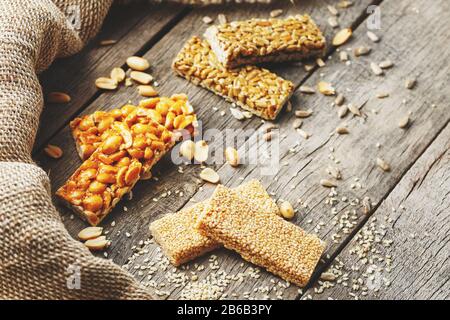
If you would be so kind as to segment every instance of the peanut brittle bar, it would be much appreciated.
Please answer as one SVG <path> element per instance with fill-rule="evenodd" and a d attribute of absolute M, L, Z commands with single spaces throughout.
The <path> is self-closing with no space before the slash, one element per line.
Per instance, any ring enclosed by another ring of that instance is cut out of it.
<path fill-rule="evenodd" d="M 200 256 L 221 246 L 219 243 L 206 236 L 202 235 L 196 228 L 199 216 L 203 213 L 209 202 L 208 199 L 189 208 L 184 209 L 176 213 L 169 214 L 153 222 L 150 226 L 150 231 L 154 238 L 161 246 L 164 253 L 173 265 L 178 266 Z M 258 180 L 253 180 L 235 189 L 243 199 L 251 203 L 258 203 L 264 211 L 274 215 L 280 214 L 276 204 L 267 193 L 265 189 Z"/>
<path fill-rule="evenodd" d="M 198 228 L 201 233 L 222 244 L 226 247 L 239 253 L 244 259 L 262 267 L 286 280 L 304 287 L 308 282 L 324 250 L 324 245 L 321 240 L 314 235 L 308 234 L 300 228 L 278 216 L 266 212 L 256 205 L 243 199 L 236 192 L 220 185 L 216 189 L 205 211 L 199 218 Z"/>
<path fill-rule="evenodd" d="M 276 62 L 297 60 L 322 55 L 325 47 L 325 39 L 320 30 L 311 18 L 307 15 L 297 15 L 286 19 L 254 19 L 243 21 L 235 21 L 216 26 L 212 26 L 207 29 L 204 35 L 216 55 L 219 62 L 223 64 L 226 68 L 234 68 L 241 65 L 269 62 Z"/>
<path fill-rule="evenodd" d="M 151 119 L 171 131 L 184 129 L 188 130 L 190 134 L 194 133 L 197 120 L 192 106 L 189 102 L 186 95 L 182 94 L 177 94 L 170 97 L 163 97 L 151 98 L 143 100 L 136 106 L 128 104 L 119 109 L 115 109 L 108 111 L 97 111 L 91 114 L 75 118 L 70 124 L 74 140 L 80 157 L 84 160 L 90 157 L 102 142 L 109 136 L 112 124 L 116 122 L 128 122 L 133 120 L 137 113 L 145 114 Z"/>
<path fill-rule="evenodd" d="M 131 191 L 136 182 L 143 176 L 147 175 L 155 163 L 175 144 L 174 133 L 164 126 L 154 121 L 146 109 L 136 107 L 132 108 L 128 107 L 121 110 L 126 113 L 125 118 L 120 121 L 113 121 L 98 147 L 91 155 L 56 193 L 68 206 L 72 208 L 92 225 L 96 225 L 108 214 L 124 195 Z"/>
<path fill-rule="evenodd" d="M 177 56 L 172 65 L 175 72 L 188 80 L 209 90 L 231 102 L 235 103 L 245 110 L 249 111 L 258 116 L 268 120 L 274 120 L 281 110 L 284 104 L 288 101 L 294 90 L 294 86 L 291 81 L 285 80 L 268 70 L 254 66 L 247 66 L 232 70 L 228 70 L 218 61 L 216 56 L 207 42 L 197 37 L 193 37 L 187 43 Z"/>

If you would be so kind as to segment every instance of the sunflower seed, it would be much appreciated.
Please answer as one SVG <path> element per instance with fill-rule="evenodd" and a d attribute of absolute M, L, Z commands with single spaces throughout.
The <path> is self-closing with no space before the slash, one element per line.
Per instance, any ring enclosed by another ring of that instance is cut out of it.
<path fill-rule="evenodd" d="M 399 127 L 403 129 L 407 127 L 409 123 L 410 119 L 409 120 L 409 115 L 407 115 L 400 119 L 400 120 L 398 124 Z"/>
<path fill-rule="evenodd" d="M 292 126 L 294 129 L 298 129 L 302 126 L 303 122 L 302 119 L 295 119 L 292 125 Z"/>
<path fill-rule="evenodd" d="M 355 115 L 357 116 L 361 116 L 361 113 L 359 109 L 351 103 L 350 102 L 347 106 L 350 112 Z"/>
<path fill-rule="evenodd" d="M 348 107 L 345 105 L 344 105 L 339 108 L 338 113 L 339 118 L 343 118 L 347 115 L 348 111 Z"/>
<path fill-rule="evenodd" d="M 360 47 L 358 47 L 353 50 L 354 55 L 357 57 L 364 55 L 366 55 L 370 53 L 371 49 L 370 47 L 362 46 Z"/>
<path fill-rule="evenodd" d="M 299 87 L 300 92 L 305 93 L 311 94 L 315 93 L 315 89 L 309 86 L 303 85 Z"/>
<path fill-rule="evenodd" d="M 62 149 L 59 147 L 55 145 L 48 144 L 44 149 L 44 152 L 50 157 L 54 159 L 58 159 L 62 157 L 63 153 Z"/>
<path fill-rule="evenodd" d="M 342 29 L 338 32 L 337 32 L 332 41 L 332 44 L 335 46 L 339 46 L 347 42 L 351 36 L 352 34 L 352 30 L 349 28 L 345 28 L 343 29 Z"/>
<path fill-rule="evenodd" d="M 54 103 L 58 104 L 63 103 L 67 103 L 71 101 L 71 97 L 67 94 L 62 92 L 50 92 L 47 96 L 47 97 L 46 101 L 49 103 Z"/>
<path fill-rule="evenodd" d="M 340 106 L 344 103 L 345 99 L 345 98 L 342 94 L 338 94 L 334 102 L 336 104 L 334 105 Z"/>
<path fill-rule="evenodd" d="M 332 188 L 332 187 L 336 187 L 337 185 L 336 183 L 330 180 L 326 179 L 321 179 L 320 182 L 321 185 L 325 187 Z"/>
<path fill-rule="evenodd" d="M 387 59 L 383 61 L 378 64 L 380 68 L 384 69 L 388 69 L 392 67 L 394 65 L 392 61 Z"/>
<path fill-rule="evenodd" d="M 391 170 L 390 166 L 386 161 L 381 158 L 377 158 L 376 161 L 377 166 L 381 168 L 383 171 L 387 172 Z"/>
<path fill-rule="evenodd" d="M 377 94 L 377 98 L 382 99 L 388 97 L 389 97 L 389 93 L 385 92 L 381 92 Z"/>
<path fill-rule="evenodd" d="M 405 88 L 410 89 L 414 88 L 414 85 L 415 87 L 417 81 L 415 80 L 417 79 L 414 78 L 406 80 L 405 84 Z"/>
<path fill-rule="evenodd" d="M 349 132 L 348 128 L 341 126 L 340 126 L 336 128 L 336 132 L 339 134 L 348 134 Z"/>
<path fill-rule="evenodd" d="M 383 75 L 384 72 L 383 71 L 376 63 L 372 62 L 370 63 L 370 67 L 372 71 L 375 75 L 379 76 Z"/>
<path fill-rule="evenodd" d="M 311 109 L 307 109 L 309 110 L 296 110 L 295 112 L 295 116 L 299 118 L 307 118 L 311 116 L 313 112 Z"/>
<path fill-rule="evenodd" d="M 320 279 L 324 281 L 334 281 L 336 280 L 336 276 L 333 273 L 329 272 L 325 272 L 321 274 Z"/>
<path fill-rule="evenodd" d="M 380 39 L 376 34 L 371 31 L 367 31 L 367 35 L 369 39 L 373 42 L 378 42 Z"/>
<path fill-rule="evenodd" d="M 104 40 L 100 41 L 100 45 L 103 46 L 113 45 L 113 44 L 117 43 L 117 40 L 114 40 L 110 39 L 108 40 Z"/>
<path fill-rule="evenodd" d="M 303 130 L 299 128 L 295 130 L 306 140 L 310 138 L 308 137 L 312 137 L 310 136 L 312 135 Z"/>

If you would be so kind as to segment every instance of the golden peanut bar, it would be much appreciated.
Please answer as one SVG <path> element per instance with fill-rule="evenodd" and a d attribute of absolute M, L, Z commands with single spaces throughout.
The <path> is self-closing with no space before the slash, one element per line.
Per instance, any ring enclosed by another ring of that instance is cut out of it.
<path fill-rule="evenodd" d="M 169 214 L 151 224 L 149 228 L 151 233 L 156 241 L 160 244 L 164 253 L 172 264 L 176 266 L 183 264 L 219 247 L 219 243 L 200 233 L 196 229 L 198 218 L 204 211 L 210 201 L 206 200 L 191 207 L 178 212 Z M 251 203 L 258 203 L 264 211 L 274 215 L 279 214 L 279 210 L 276 204 L 267 193 L 265 189 L 258 180 L 252 180 L 251 181 L 236 188 L 236 190 L 242 198 Z"/>
<path fill-rule="evenodd" d="M 294 90 L 294 86 L 291 82 L 280 77 L 266 69 L 261 68 L 254 66 L 247 66 L 232 70 L 228 70 L 219 63 L 216 56 L 207 42 L 197 37 L 193 37 L 186 44 L 174 60 L 172 67 L 176 73 L 197 85 L 199 85 L 232 102 L 260 117 L 269 120 L 275 119 L 285 103 L 288 101 Z"/>
<path fill-rule="evenodd" d="M 152 167 L 175 143 L 172 132 L 152 119 L 146 112 L 138 112 L 130 120 L 113 122 L 107 136 L 90 157 L 85 161 L 56 193 L 64 202 L 92 225 L 96 225 L 109 213 L 125 194 L 131 191 L 136 182 L 143 176 L 147 175 Z"/>
<path fill-rule="evenodd" d="M 120 108 L 107 111 L 97 111 L 91 114 L 75 118 L 70 125 L 79 156 L 84 160 L 88 158 L 109 135 L 112 124 L 116 122 L 130 122 L 137 113 L 145 113 L 154 121 L 164 126 L 171 131 L 186 129 L 191 135 L 194 132 L 197 122 L 193 107 L 189 102 L 186 95 L 182 94 L 177 94 L 170 97 L 159 97 L 146 99 L 141 101 L 138 106 L 128 104 Z"/>
<path fill-rule="evenodd" d="M 203 215 L 199 217 L 198 229 L 201 233 L 222 244 L 226 247 L 239 253 L 244 259 L 262 267 L 286 280 L 300 286 L 306 286 L 324 250 L 324 245 L 321 240 L 314 235 L 307 234 L 300 228 L 278 216 L 266 212 L 258 206 L 244 200 L 236 192 L 220 185 L 216 189 Z"/>
<path fill-rule="evenodd" d="M 325 39 L 320 30 L 311 18 L 307 15 L 298 15 L 285 19 L 254 19 L 243 21 L 235 21 L 216 26 L 212 26 L 207 29 L 204 36 L 211 46 L 219 61 L 227 68 L 234 68 L 242 65 L 269 62 L 294 61 L 315 56 L 322 55 L 325 48 Z"/>

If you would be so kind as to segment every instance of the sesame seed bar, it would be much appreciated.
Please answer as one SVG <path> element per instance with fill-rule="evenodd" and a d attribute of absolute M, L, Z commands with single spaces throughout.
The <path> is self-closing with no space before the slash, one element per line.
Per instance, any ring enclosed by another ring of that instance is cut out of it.
<path fill-rule="evenodd" d="M 138 106 L 128 104 L 119 109 L 115 109 L 108 111 L 97 111 L 91 114 L 75 118 L 70 125 L 80 159 L 87 160 L 109 134 L 111 127 L 114 122 L 128 122 L 134 118 L 137 113 L 147 114 L 151 119 L 164 126 L 171 131 L 186 129 L 191 134 L 193 134 L 197 121 L 193 108 L 184 94 L 177 94 L 170 97 L 160 97 L 145 99 L 140 102 Z"/>
<path fill-rule="evenodd" d="M 219 61 L 227 68 L 233 68 L 243 65 L 267 62 L 293 61 L 316 56 L 322 55 L 325 48 L 325 39 L 320 30 L 311 18 L 307 15 L 298 15 L 285 19 L 254 19 L 243 21 L 235 21 L 216 26 L 212 26 L 207 29 L 204 35 L 215 53 Z"/>
<path fill-rule="evenodd" d="M 146 111 L 141 113 L 142 109 L 127 108 L 130 112 L 124 121 L 116 121 L 112 123 L 107 135 L 89 158 L 85 161 L 56 193 L 66 204 L 92 225 L 97 225 L 108 214 L 124 195 L 128 193 L 139 179 L 149 173 L 152 167 L 175 143 L 172 132 L 152 119 Z M 133 117 L 127 117 L 134 113 Z"/>
<path fill-rule="evenodd" d="M 300 228 L 278 216 L 266 212 L 259 207 L 242 199 L 237 193 L 223 186 L 219 185 L 216 189 L 203 215 L 199 217 L 198 229 L 201 233 L 222 244 L 226 247 L 239 253 L 244 259 L 262 267 L 286 280 L 303 287 L 307 284 L 324 250 L 324 245 L 321 240 L 314 235 L 308 234 Z"/>
<path fill-rule="evenodd" d="M 149 228 L 151 233 L 154 238 L 161 246 L 164 253 L 173 265 L 178 266 L 200 256 L 221 246 L 219 243 L 199 233 L 196 227 L 198 221 L 198 217 L 203 213 L 209 202 L 208 199 L 189 208 L 184 209 L 176 213 L 169 214 L 151 223 Z M 267 193 L 265 189 L 258 180 L 253 180 L 240 186 L 236 190 L 240 196 L 247 201 L 257 203 L 262 207 L 264 211 L 274 215 L 279 214 L 278 208 L 276 204 Z"/>
<path fill-rule="evenodd" d="M 248 111 L 258 116 L 268 120 L 272 120 L 276 118 L 283 106 L 289 99 L 293 92 L 294 86 L 291 82 L 280 77 L 266 69 L 261 68 L 254 66 L 247 66 L 232 70 L 227 70 L 218 60 L 207 41 L 204 41 L 197 37 L 192 37 L 185 45 L 173 62 L 172 67 L 177 74 L 185 78 L 195 84 L 205 88 Z"/>

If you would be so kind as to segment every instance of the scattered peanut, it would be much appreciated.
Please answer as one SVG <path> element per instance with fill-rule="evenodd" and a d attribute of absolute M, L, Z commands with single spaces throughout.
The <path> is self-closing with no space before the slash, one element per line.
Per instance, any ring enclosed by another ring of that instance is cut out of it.
<path fill-rule="evenodd" d="M 320 81 L 318 84 L 318 88 L 319 92 L 325 95 L 335 95 L 336 92 L 334 87 L 329 83 L 328 82 Z"/>
<path fill-rule="evenodd" d="M 62 149 L 57 146 L 49 144 L 44 149 L 45 153 L 50 157 L 56 159 L 58 159 L 62 157 L 63 153 Z"/>
<path fill-rule="evenodd" d="M 201 140 L 195 143 L 194 153 L 194 157 L 196 161 L 201 163 L 206 161 L 208 159 L 209 151 L 209 147 L 206 142 L 207 141 Z"/>
<path fill-rule="evenodd" d="M 146 85 L 150 83 L 153 79 L 153 78 L 151 75 L 144 72 L 138 71 L 132 71 L 130 74 L 130 78 L 135 81 L 142 84 Z"/>
<path fill-rule="evenodd" d="M 101 236 L 96 238 L 88 240 L 84 243 L 85 246 L 91 250 L 96 250 L 94 251 L 106 249 L 105 248 L 109 245 L 109 240 L 107 240 L 105 236 Z"/>
<path fill-rule="evenodd" d="M 239 158 L 238 153 L 236 149 L 232 147 L 227 147 L 225 151 L 225 155 L 226 159 L 231 166 L 236 167 L 239 165 Z"/>
<path fill-rule="evenodd" d="M 153 97 L 158 96 L 158 92 L 155 90 L 153 86 L 149 85 L 141 85 L 139 86 L 138 87 L 138 93 L 142 96 L 149 97 Z"/>
<path fill-rule="evenodd" d="M 67 103 L 71 101 L 71 97 L 67 94 L 62 92 L 50 92 L 47 97 L 47 102 L 50 103 Z"/>
<path fill-rule="evenodd" d="M 386 161 L 381 158 L 377 158 L 376 161 L 377 166 L 381 168 L 383 171 L 388 172 L 391 170 L 390 166 Z"/>
<path fill-rule="evenodd" d="M 213 184 L 215 184 L 219 182 L 220 180 L 220 178 L 217 172 L 210 168 L 206 168 L 202 170 L 200 174 L 200 178 L 204 180 Z"/>
<path fill-rule="evenodd" d="M 194 157 L 195 151 L 195 143 L 191 140 L 187 140 L 183 142 L 180 147 L 180 154 L 185 158 L 191 161 Z"/>
<path fill-rule="evenodd" d="M 122 68 L 118 67 L 114 68 L 113 68 L 110 75 L 110 78 L 116 82 L 116 83 L 120 83 L 125 80 L 126 76 L 125 72 Z"/>
<path fill-rule="evenodd" d="M 110 78 L 105 77 L 101 77 L 97 79 L 96 78 L 95 85 L 100 89 L 109 90 L 113 90 L 117 89 L 117 82 L 114 80 Z"/>
<path fill-rule="evenodd" d="M 348 41 L 352 34 L 352 30 L 349 28 L 345 28 L 343 29 L 342 29 L 338 32 L 337 32 L 332 41 L 332 44 L 335 46 L 339 46 L 343 44 Z"/>
<path fill-rule="evenodd" d="M 127 58 L 126 62 L 129 67 L 134 70 L 140 71 L 144 71 L 148 69 L 150 66 L 149 62 L 145 58 L 134 56 L 130 56 L 132 57 Z"/>
<path fill-rule="evenodd" d="M 101 227 L 87 227 L 79 232 L 78 235 L 79 239 L 83 240 L 83 241 L 92 239 L 100 237 L 103 231 L 103 228 Z"/>
<path fill-rule="evenodd" d="M 281 215 L 286 219 L 291 219 L 295 216 L 295 212 L 290 202 L 286 201 L 283 201 L 280 205 L 279 207 Z"/>

